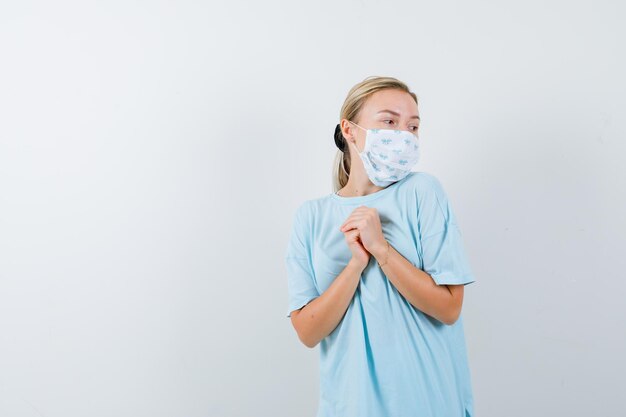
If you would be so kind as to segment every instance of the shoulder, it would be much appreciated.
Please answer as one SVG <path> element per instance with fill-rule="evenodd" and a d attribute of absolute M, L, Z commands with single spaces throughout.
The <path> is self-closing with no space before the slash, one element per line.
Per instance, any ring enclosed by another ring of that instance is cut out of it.
<path fill-rule="evenodd" d="M 419 197 L 431 196 L 439 198 L 445 196 L 445 193 L 443 185 L 439 179 L 434 174 L 421 171 L 419 172 L 411 172 L 407 178 L 405 186 L 415 193 Z"/>
<path fill-rule="evenodd" d="M 427 217 L 442 214 L 444 218 L 450 217 L 450 201 L 442 183 L 435 175 L 425 172 L 413 172 L 410 178 L 410 185 L 409 185 L 411 196 L 417 209 L 421 216 Z M 453 214 L 451 219 L 455 220 Z"/>
<path fill-rule="evenodd" d="M 332 203 L 333 205 L 332 194 L 328 194 L 315 198 L 310 199 L 305 202 L 308 206 L 309 210 L 314 213 L 318 211 L 327 209 Z"/>
<path fill-rule="evenodd" d="M 310 201 L 306 200 L 298 204 L 298 205 L 293 213 L 293 222 L 297 227 L 301 227 L 301 225 L 305 222 L 308 217 L 308 207 Z"/>
<path fill-rule="evenodd" d="M 297 207 L 295 211 L 295 216 L 298 221 L 305 223 L 313 219 L 316 213 L 323 212 L 329 203 L 331 197 L 328 195 L 324 196 L 308 199 L 301 202 Z"/>

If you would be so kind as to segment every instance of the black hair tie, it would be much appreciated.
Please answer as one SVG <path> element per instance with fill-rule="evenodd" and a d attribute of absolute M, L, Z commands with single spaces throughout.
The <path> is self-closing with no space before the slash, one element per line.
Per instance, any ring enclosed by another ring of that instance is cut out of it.
<path fill-rule="evenodd" d="M 346 141 L 341 131 L 340 124 L 337 124 L 335 129 L 334 136 L 334 140 L 337 147 L 340 151 L 345 152 Z"/>

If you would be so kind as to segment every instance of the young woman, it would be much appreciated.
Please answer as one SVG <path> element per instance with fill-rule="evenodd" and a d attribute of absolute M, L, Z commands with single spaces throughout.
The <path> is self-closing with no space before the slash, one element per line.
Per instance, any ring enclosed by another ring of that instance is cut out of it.
<path fill-rule="evenodd" d="M 420 157 L 419 116 L 416 96 L 402 81 L 389 77 L 368 77 L 350 90 L 342 108 L 334 139 L 339 151 L 336 165 L 335 192 L 320 198 L 305 201 L 296 210 L 286 255 L 289 301 L 288 314 L 300 340 L 310 349 L 320 344 L 320 392 L 317 417 L 473 417 L 473 400 L 461 312 L 465 285 L 476 282 L 464 251 L 460 229 L 442 184 L 432 174 L 411 171 Z"/>

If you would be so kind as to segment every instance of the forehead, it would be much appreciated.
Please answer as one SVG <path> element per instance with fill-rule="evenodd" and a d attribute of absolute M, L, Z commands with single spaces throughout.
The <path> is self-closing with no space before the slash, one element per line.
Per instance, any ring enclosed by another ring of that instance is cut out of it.
<path fill-rule="evenodd" d="M 412 97 L 411 95 L 401 90 L 393 89 L 385 89 L 373 93 L 367 100 L 362 109 L 365 116 L 372 117 L 382 110 L 390 110 L 399 114 L 403 117 L 409 117 L 415 115 L 419 116 L 418 105 Z M 380 113 L 383 114 L 389 115 L 389 113 Z"/>

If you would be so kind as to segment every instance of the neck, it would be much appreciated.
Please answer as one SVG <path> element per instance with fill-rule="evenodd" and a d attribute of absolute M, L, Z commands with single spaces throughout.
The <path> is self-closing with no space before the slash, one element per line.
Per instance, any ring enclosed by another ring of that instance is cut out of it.
<path fill-rule="evenodd" d="M 363 196 L 379 191 L 385 188 L 374 185 L 369 179 L 364 172 L 360 174 L 356 172 L 352 172 L 350 176 L 346 185 L 337 192 L 340 196 L 348 197 L 352 197 Z"/>

